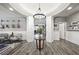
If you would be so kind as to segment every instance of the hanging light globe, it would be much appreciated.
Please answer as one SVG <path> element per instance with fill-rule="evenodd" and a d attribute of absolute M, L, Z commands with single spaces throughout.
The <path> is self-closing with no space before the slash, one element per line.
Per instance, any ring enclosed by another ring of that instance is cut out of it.
<path fill-rule="evenodd" d="M 45 14 L 41 13 L 41 10 L 40 5 L 39 3 L 38 13 L 34 14 L 33 17 L 35 19 L 45 19 L 46 18 Z"/>

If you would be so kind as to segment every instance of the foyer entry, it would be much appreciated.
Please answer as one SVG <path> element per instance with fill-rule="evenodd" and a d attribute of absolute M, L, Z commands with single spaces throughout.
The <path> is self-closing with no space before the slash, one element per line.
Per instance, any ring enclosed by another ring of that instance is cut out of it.
<path fill-rule="evenodd" d="M 59 23 L 59 39 L 66 39 L 66 23 L 65 22 L 63 23 Z"/>

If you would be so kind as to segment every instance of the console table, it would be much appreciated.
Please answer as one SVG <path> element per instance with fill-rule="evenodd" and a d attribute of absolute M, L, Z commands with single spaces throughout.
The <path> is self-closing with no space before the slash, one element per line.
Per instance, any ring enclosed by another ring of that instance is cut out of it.
<path fill-rule="evenodd" d="M 46 39 L 35 39 L 36 41 L 36 45 L 37 49 L 39 49 L 40 50 L 44 48 L 44 40 Z"/>

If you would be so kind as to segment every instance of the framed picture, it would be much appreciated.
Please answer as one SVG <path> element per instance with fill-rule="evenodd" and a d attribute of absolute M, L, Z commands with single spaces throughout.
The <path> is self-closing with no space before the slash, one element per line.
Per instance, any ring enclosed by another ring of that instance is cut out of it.
<path fill-rule="evenodd" d="M 3 22 L 5 21 L 1 19 L 1 22 Z"/>
<path fill-rule="evenodd" d="M 2 25 L 2 29 L 6 28 L 4 27 L 6 26 Z"/>
<path fill-rule="evenodd" d="M 9 25 L 6 25 L 6 28 L 9 28 Z"/>
<path fill-rule="evenodd" d="M 12 22 L 15 22 L 15 20 L 12 20 Z"/>
<path fill-rule="evenodd" d="M 58 23 L 54 23 L 54 30 L 59 30 L 59 24 Z"/>
<path fill-rule="evenodd" d="M 5 21 L 8 22 L 9 22 L 9 20 Z"/>
<path fill-rule="evenodd" d="M 12 24 L 12 28 L 15 28 L 15 24 Z"/>
<path fill-rule="evenodd" d="M 20 22 L 20 20 L 17 21 Z"/>
<path fill-rule="evenodd" d="M 54 27 L 57 27 L 57 24 L 54 24 Z"/>
<path fill-rule="evenodd" d="M 17 28 L 20 28 L 20 24 L 17 24 Z"/>

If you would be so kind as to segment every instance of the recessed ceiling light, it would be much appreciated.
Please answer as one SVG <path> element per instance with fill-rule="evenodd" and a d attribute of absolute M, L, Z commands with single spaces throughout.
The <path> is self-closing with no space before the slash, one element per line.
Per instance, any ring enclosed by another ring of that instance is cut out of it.
<path fill-rule="evenodd" d="M 9 10 L 14 11 L 13 8 L 9 8 Z"/>
<path fill-rule="evenodd" d="M 67 10 L 71 10 L 72 8 L 73 7 L 68 7 Z"/>

